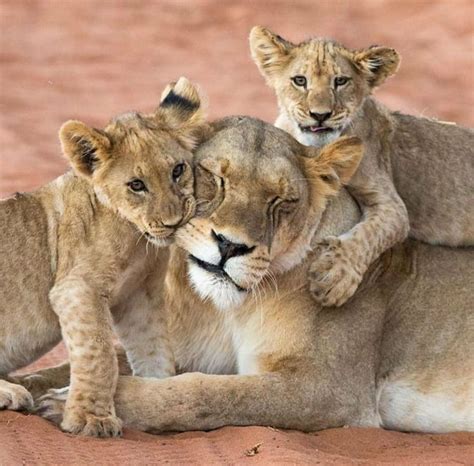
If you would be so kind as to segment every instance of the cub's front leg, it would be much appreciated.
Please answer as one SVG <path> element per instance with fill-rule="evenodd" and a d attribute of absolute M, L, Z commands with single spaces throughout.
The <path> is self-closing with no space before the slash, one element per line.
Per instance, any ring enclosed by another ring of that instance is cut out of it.
<path fill-rule="evenodd" d="M 127 358 L 134 375 L 144 377 L 166 378 L 175 375 L 175 365 L 174 356 L 168 334 L 168 327 L 166 310 L 161 288 L 157 283 L 157 289 L 150 286 L 145 286 L 129 297 L 126 302 L 121 305 L 121 309 L 114 313 L 116 331 L 126 351 Z"/>
<path fill-rule="evenodd" d="M 352 228 L 349 232 L 337 237 L 329 237 L 322 240 L 315 248 L 316 258 L 309 270 L 310 290 L 315 300 L 323 306 L 341 306 L 355 293 L 371 263 L 377 259 L 383 252 L 407 237 L 409 229 L 409 223 L 407 211 L 403 201 L 397 193 L 391 179 L 386 175 L 378 175 L 373 181 L 365 179 L 363 184 L 350 185 L 350 191 L 359 202 L 363 213 L 362 221 Z"/>
<path fill-rule="evenodd" d="M 77 434 L 104 437 L 117 436 L 121 434 L 122 423 L 115 413 L 113 401 L 118 375 L 118 365 L 113 344 L 112 321 L 106 297 L 99 292 L 81 276 L 71 273 L 55 285 L 50 292 L 52 307 L 59 317 L 63 337 L 68 349 L 71 368 L 71 383 L 61 427 L 65 431 Z"/>

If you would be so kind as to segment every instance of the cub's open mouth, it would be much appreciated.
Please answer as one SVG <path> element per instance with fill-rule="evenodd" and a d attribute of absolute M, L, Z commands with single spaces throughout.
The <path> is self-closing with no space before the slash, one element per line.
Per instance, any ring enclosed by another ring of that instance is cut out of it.
<path fill-rule="evenodd" d="M 195 264 L 199 267 L 207 271 L 208 272 L 225 279 L 230 282 L 236 287 L 238 291 L 244 292 L 248 292 L 248 290 L 240 286 L 232 280 L 232 279 L 225 271 L 222 266 L 209 263 L 202 260 L 192 255 L 189 255 L 189 259 Z"/>
<path fill-rule="evenodd" d="M 329 133 L 335 130 L 332 128 L 321 126 L 315 126 L 317 125 L 311 126 L 305 126 L 299 125 L 300 130 L 304 132 L 315 133 Z"/>

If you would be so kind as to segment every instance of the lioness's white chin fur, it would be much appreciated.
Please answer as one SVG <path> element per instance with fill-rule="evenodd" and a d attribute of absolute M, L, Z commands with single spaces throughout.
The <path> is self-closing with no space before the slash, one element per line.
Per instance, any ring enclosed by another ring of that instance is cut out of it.
<path fill-rule="evenodd" d="M 218 277 L 211 273 L 204 270 L 197 265 L 193 263 L 188 262 L 188 273 L 190 281 L 194 289 L 203 300 L 211 299 L 216 308 L 222 311 L 229 311 L 236 308 L 242 304 L 248 293 L 239 290 L 231 283 L 223 278 Z"/>

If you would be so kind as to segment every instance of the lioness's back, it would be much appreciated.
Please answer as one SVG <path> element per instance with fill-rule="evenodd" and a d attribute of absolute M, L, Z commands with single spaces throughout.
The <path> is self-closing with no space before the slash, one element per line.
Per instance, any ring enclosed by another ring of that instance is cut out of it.
<path fill-rule="evenodd" d="M 57 335 L 45 336 L 41 323 L 45 318 L 49 322 L 58 320 L 49 305 L 48 293 L 53 281 L 53 274 L 51 268 L 51 256 L 48 243 L 48 227 L 46 213 L 40 201 L 32 194 L 18 194 L 13 197 L 0 202 L 0 321 L 4 323 L 0 328 L 0 344 L 7 346 L 9 338 L 13 335 L 18 338 L 14 331 L 10 333 L 9 329 L 24 325 L 25 329 L 24 336 L 25 342 L 38 342 L 46 338 L 56 341 Z M 0 367 L 17 367 L 23 365 L 18 363 L 28 351 L 23 354 L 13 355 L 12 360 L 0 361 Z M 47 317 L 38 313 L 51 312 Z M 31 354 L 24 360 L 29 362 Z"/>

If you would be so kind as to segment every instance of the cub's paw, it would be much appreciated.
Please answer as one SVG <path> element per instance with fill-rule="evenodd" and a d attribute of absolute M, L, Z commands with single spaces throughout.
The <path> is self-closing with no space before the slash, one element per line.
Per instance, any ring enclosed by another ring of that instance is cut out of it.
<path fill-rule="evenodd" d="M 329 237 L 318 244 L 315 250 L 317 256 L 311 265 L 309 271 L 309 282 L 310 290 L 314 299 L 320 304 L 325 307 L 336 306 L 341 306 L 354 294 L 362 280 L 363 274 L 358 269 L 357 256 L 349 252 L 344 242 L 338 238 L 334 237 Z"/>
<path fill-rule="evenodd" d="M 77 435 L 96 437 L 117 437 L 122 435 L 122 421 L 114 415 L 102 416 L 98 416 L 79 408 L 69 408 L 65 411 L 69 388 L 68 387 L 61 389 L 55 389 L 49 390 L 47 394 L 41 397 L 38 404 L 37 413 L 43 417 L 60 426 L 63 431 Z"/>
<path fill-rule="evenodd" d="M 32 409 L 33 405 L 33 400 L 32 396 L 27 389 L 20 385 L 1 380 L 0 383 L 0 410 L 5 409 L 19 411 Z"/>
<path fill-rule="evenodd" d="M 122 435 L 122 421 L 117 417 L 113 415 L 103 416 L 97 416 L 91 413 L 81 413 L 75 412 L 69 415 L 61 422 L 61 429 L 66 432 L 79 435 L 94 437 L 108 438 L 109 437 L 118 437 Z"/>

